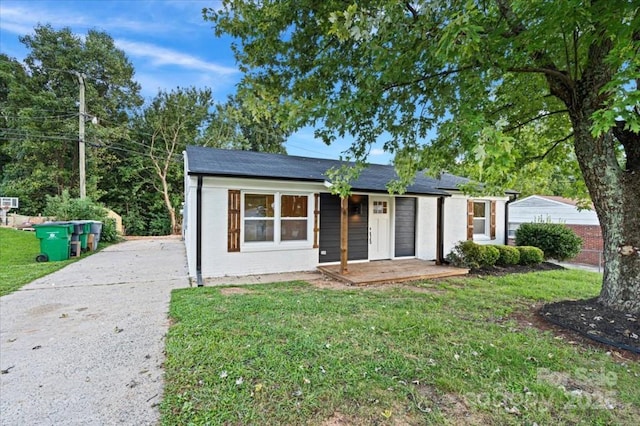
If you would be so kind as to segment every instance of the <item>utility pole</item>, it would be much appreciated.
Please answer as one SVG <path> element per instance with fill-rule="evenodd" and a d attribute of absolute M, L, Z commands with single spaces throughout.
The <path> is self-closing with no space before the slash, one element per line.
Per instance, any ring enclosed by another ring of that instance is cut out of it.
<path fill-rule="evenodd" d="M 72 71 L 78 79 L 79 83 L 79 160 L 79 181 L 80 179 L 79 189 L 80 199 L 86 199 L 86 182 L 85 159 L 85 119 L 86 115 L 84 74 L 74 71 Z"/>

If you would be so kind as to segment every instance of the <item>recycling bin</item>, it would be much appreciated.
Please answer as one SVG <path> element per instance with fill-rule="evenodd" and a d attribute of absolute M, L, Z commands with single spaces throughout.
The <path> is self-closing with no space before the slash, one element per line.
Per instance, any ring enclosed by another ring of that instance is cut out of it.
<path fill-rule="evenodd" d="M 41 253 L 36 257 L 36 261 L 40 262 L 53 261 L 61 261 L 69 259 L 71 235 L 74 229 L 73 225 L 61 223 L 47 223 L 39 225 L 34 225 L 36 236 L 40 241 L 40 249 Z"/>
<path fill-rule="evenodd" d="M 74 234 L 72 237 L 73 241 L 79 240 L 81 244 L 81 251 L 86 251 L 88 247 L 88 237 L 91 231 L 91 221 L 85 220 L 73 220 L 68 223 L 75 225 Z"/>

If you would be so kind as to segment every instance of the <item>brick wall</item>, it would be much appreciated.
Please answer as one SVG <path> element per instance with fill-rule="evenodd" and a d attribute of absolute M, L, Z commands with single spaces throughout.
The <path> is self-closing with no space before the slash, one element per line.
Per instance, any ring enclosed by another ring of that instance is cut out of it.
<path fill-rule="evenodd" d="M 600 226 L 590 225 L 575 225 L 567 224 L 566 226 L 573 230 L 583 241 L 582 252 L 575 258 L 570 261 L 572 263 L 579 263 L 595 265 L 597 266 L 600 258 L 600 253 L 603 248 L 603 244 L 601 230 Z"/>
<path fill-rule="evenodd" d="M 600 253 L 602 252 L 603 246 L 602 236 L 600 227 L 596 225 L 577 225 L 567 224 L 566 226 L 573 230 L 583 241 L 581 253 L 573 259 L 569 260 L 570 263 L 587 264 L 597 266 L 600 260 Z M 515 246 L 515 238 L 509 238 L 508 245 Z"/>

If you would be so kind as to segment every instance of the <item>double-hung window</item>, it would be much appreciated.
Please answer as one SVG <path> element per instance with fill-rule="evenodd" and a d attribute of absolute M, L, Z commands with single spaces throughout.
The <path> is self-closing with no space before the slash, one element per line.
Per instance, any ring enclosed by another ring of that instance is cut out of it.
<path fill-rule="evenodd" d="M 487 241 L 496 239 L 496 201 L 480 200 L 467 200 L 467 240 Z"/>
<path fill-rule="evenodd" d="M 488 223 L 488 219 L 489 207 L 487 201 L 474 201 L 473 206 L 473 235 L 488 235 L 487 227 Z"/>
<path fill-rule="evenodd" d="M 307 241 L 308 209 L 308 197 L 304 195 L 281 195 L 280 210 L 280 231 L 281 241 Z"/>
<path fill-rule="evenodd" d="M 274 241 L 275 215 L 275 210 L 274 195 L 270 194 L 244 194 L 244 242 L 269 242 Z"/>
<path fill-rule="evenodd" d="M 297 194 L 267 193 L 243 193 L 243 209 L 244 243 L 270 243 L 276 245 L 293 241 L 308 241 L 309 209 L 309 196 Z"/>

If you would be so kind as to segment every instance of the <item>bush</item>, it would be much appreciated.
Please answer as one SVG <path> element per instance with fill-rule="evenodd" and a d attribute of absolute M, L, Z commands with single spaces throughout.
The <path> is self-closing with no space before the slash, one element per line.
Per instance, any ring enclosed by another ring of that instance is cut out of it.
<path fill-rule="evenodd" d="M 54 216 L 58 221 L 81 220 L 91 220 L 104 221 L 107 213 L 103 207 L 87 198 L 83 199 L 75 198 L 71 198 L 69 193 L 66 189 L 60 196 L 47 196 L 47 202 L 44 213 L 48 216 Z"/>
<path fill-rule="evenodd" d="M 446 260 L 454 266 L 470 268 L 488 267 L 494 265 L 500 256 L 500 252 L 494 246 L 477 244 L 470 240 L 458 243 L 446 257 Z"/>
<path fill-rule="evenodd" d="M 520 257 L 519 264 L 524 265 L 536 265 L 541 263 L 544 259 L 544 254 L 542 250 L 536 247 L 530 246 L 518 246 L 516 247 L 519 252 Z"/>
<path fill-rule="evenodd" d="M 495 246 L 491 245 L 481 245 L 480 248 L 481 258 L 480 267 L 487 267 L 494 266 L 498 260 L 500 256 L 500 252 Z"/>
<path fill-rule="evenodd" d="M 44 211 L 47 216 L 54 216 L 58 221 L 81 220 L 90 220 L 99 221 L 103 223 L 100 240 L 104 242 L 116 242 L 119 238 L 116 228 L 115 220 L 107 218 L 107 211 L 103 206 L 88 199 L 71 198 L 69 192 L 65 190 L 60 196 L 47 196 L 47 203 Z"/>
<path fill-rule="evenodd" d="M 100 241 L 105 242 L 114 242 L 119 241 L 120 237 L 116 229 L 116 223 L 115 219 L 111 218 L 107 218 L 103 221 L 103 225 L 101 231 Z"/>
<path fill-rule="evenodd" d="M 516 247 L 509 246 L 505 245 L 497 245 L 493 246 L 499 251 L 499 257 L 496 263 L 502 266 L 517 265 L 520 260 L 520 253 Z"/>
<path fill-rule="evenodd" d="M 521 225 L 516 232 L 516 246 L 532 246 L 540 248 L 544 253 L 545 258 L 551 258 L 559 260 L 571 259 L 580 253 L 582 241 L 573 230 L 562 224 L 552 223 L 526 223 Z"/>

